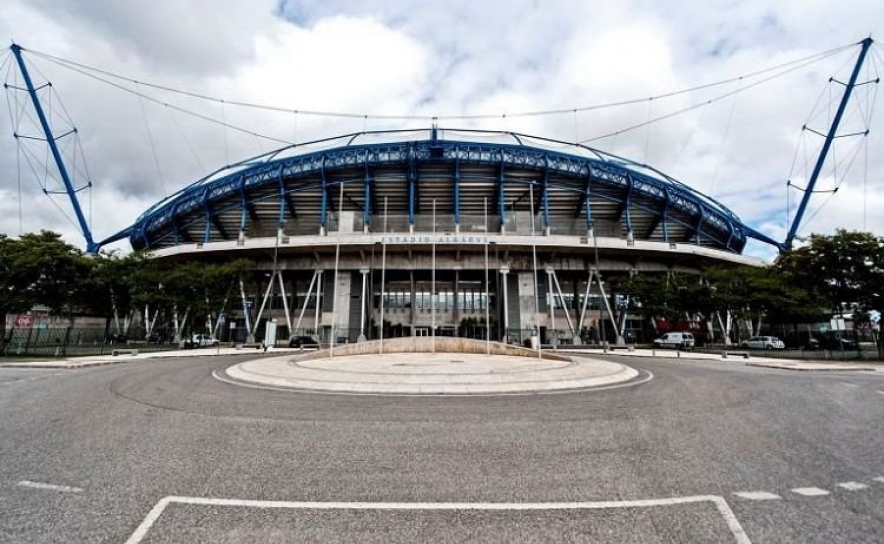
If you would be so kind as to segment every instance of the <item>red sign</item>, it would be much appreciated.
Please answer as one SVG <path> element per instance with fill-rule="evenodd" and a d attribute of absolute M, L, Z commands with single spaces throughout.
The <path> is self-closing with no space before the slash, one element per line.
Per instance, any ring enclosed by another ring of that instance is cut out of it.
<path fill-rule="evenodd" d="M 30 328 L 33 323 L 33 316 L 29 314 L 19 314 L 16 319 L 15 326 L 18 328 Z"/>

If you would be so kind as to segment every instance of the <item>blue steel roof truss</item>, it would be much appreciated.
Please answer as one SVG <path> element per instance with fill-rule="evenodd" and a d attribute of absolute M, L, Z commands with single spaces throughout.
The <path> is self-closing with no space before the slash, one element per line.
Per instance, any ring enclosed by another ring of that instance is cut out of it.
<path fill-rule="evenodd" d="M 372 168 L 401 164 L 407 167 L 410 221 L 420 212 L 419 165 L 429 162 L 455 164 L 454 189 L 459 194 L 462 179 L 461 168 L 467 166 L 497 166 L 495 204 L 499 207 L 503 204 L 506 184 L 519 181 L 506 176 L 508 168 L 523 171 L 535 169 L 547 188 L 539 196 L 545 200 L 551 187 L 580 193 L 575 206 L 575 217 L 586 208 L 588 229 L 592 223 L 589 201 L 590 196 L 618 202 L 629 220 L 629 208 L 639 208 L 661 218 L 654 222 L 663 224 L 664 239 L 668 238 L 668 223 L 683 224 L 693 232 L 692 238 L 701 230 L 706 237 L 716 231 L 727 236 L 724 246 L 733 251 L 741 250 L 748 235 L 758 234 L 743 225 L 732 212 L 681 184 L 663 180 L 602 160 L 514 145 L 435 140 L 361 145 L 272 160 L 266 163 L 259 163 L 220 178 L 201 180 L 146 212 L 127 231 L 134 246 L 152 246 L 167 237 L 160 232 L 165 225 L 173 225 L 176 231 L 189 225 L 192 221 L 178 223 L 179 218 L 190 215 L 196 210 L 205 210 L 200 215 L 213 224 L 222 238 L 227 238 L 216 217 L 237 204 L 220 204 L 235 195 L 239 196 L 243 212 L 254 220 L 258 217 L 251 204 L 268 197 L 263 194 L 256 198 L 254 192 L 275 183 L 279 188 L 273 192 L 287 208 L 290 216 L 294 216 L 294 204 L 287 198 L 307 188 L 315 189 L 318 182 L 311 180 L 308 185 L 292 184 L 292 180 L 318 175 L 326 191 L 323 200 L 334 199 L 325 175 L 334 170 L 361 169 L 365 175 L 357 181 L 364 186 L 363 212 L 367 225 L 378 207 Z M 661 202 L 659 207 L 640 206 L 635 197 L 640 195 Z M 698 220 L 692 224 L 682 220 L 671 212 L 677 210 Z M 461 195 L 456 194 L 456 209 L 459 216 Z M 280 223 L 284 222 L 284 209 L 280 210 Z M 431 146 L 442 151 L 431 154 Z M 506 211 L 502 209 L 498 212 L 504 219 Z"/>

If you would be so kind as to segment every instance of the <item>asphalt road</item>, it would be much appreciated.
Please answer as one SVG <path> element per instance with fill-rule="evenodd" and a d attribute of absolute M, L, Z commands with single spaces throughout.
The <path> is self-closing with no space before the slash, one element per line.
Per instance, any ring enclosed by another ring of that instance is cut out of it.
<path fill-rule="evenodd" d="M 66 371 L 0 369 L 0 542 L 180 543 L 185 542 L 412 542 L 785 543 L 884 543 L 884 373 L 798 372 L 747 367 L 735 362 L 695 362 L 640 359 L 630 363 L 655 375 L 650 382 L 618 389 L 549 395 L 452 398 L 347 396 L 258 390 L 221 383 L 211 373 L 242 358 L 223 357 L 152 361 Z"/>

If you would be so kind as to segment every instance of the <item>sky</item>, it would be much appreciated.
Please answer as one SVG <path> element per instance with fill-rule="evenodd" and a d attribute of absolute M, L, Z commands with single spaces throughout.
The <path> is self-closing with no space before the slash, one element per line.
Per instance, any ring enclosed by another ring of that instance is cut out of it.
<path fill-rule="evenodd" d="M 22 46 L 36 84 L 52 81 L 53 128 L 62 133 L 69 124 L 60 112 L 65 111 L 78 131 L 81 155 L 70 136 L 62 140 L 77 184 L 92 180 L 92 190 L 79 193 L 97 241 L 127 227 L 152 204 L 224 165 L 294 142 L 365 130 L 427 128 L 435 115 L 441 128 L 478 128 L 515 131 L 590 145 L 654 167 L 723 203 L 754 229 L 782 241 L 802 192 L 792 186 L 805 184 L 823 140 L 806 127 L 825 134 L 843 90 L 839 81 L 847 81 L 859 50 L 858 41 L 876 34 L 884 19 L 884 3 L 870 0 L 707 1 L 443 0 L 428 2 L 393 0 L 190 1 L 6 0 L 0 16 L 0 37 Z M 871 132 L 867 135 L 838 138 L 817 186 L 813 196 L 799 234 L 831 233 L 838 228 L 884 231 L 884 116 L 872 107 L 882 85 L 869 84 L 856 89 L 840 133 Z M 12 236 L 45 229 L 61 232 L 68 242 L 84 246 L 65 196 L 46 197 L 42 189 L 58 190 L 57 175 L 44 171 L 45 145 L 28 140 L 18 147 L 12 133 L 34 134 L 33 113 L 21 92 L 6 90 L 7 112 L 0 113 L 0 232 Z M 859 81 L 884 73 L 884 48 L 874 45 Z M 156 89 L 148 83 L 224 99 L 223 104 Z M 127 78 L 68 68 L 44 55 L 61 58 Z M 21 83 L 4 52 L 1 76 L 7 84 Z M 752 242 L 745 252 L 765 258 L 776 254 L 772 247 Z M 265 103 L 285 111 L 273 112 L 240 107 L 231 102 Z M 721 84 L 667 98 L 660 95 L 717 82 Z M 586 107 L 634 99 L 632 105 L 595 109 Z M 343 118 L 293 112 L 318 111 L 354 114 Z M 487 116 L 483 119 L 445 120 L 445 116 Z M 521 113 L 563 110 L 560 114 L 525 116 Z M 413 116 L 421 119 L 386 119 L 382 116 Z M 243 133 L 206 118 L 243 128 Z M 645 125 L 605 138 L 634 125 Z"/>

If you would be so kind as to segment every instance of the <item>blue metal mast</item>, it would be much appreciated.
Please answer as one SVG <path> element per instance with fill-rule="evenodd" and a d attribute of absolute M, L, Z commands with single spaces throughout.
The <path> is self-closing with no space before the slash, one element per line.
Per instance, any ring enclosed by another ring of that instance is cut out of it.
<path fill-rule="evenodd" d="M 12 44 L 11 49 L 16 59 L 26 86 L 27 91 L 32 101 L 36 113 L 57 167 L 77 218 L 80 228 L 85 239 L 88 253 L 93 254 L 98 252 L 99 245 L 94 242 L 92 234 L 84 215 L 66 167 L 58 147 L 50 125 L 47 119 L 25 63 L 21 54 L 22 48 L 16 44 Z"/>
<path fill-rule="evenodd" d="M 782 250 L 790 250 L 810 198 L 839 126 L 859 74 L 867 52 L 873 41 L 870 36 L 859 43 L 862 47 L 850 78 L 847 84 L 839 106 L 826 137 L 813 171 L 787 236 L 782 246 Z"/>

